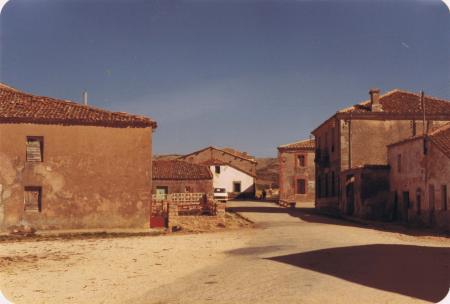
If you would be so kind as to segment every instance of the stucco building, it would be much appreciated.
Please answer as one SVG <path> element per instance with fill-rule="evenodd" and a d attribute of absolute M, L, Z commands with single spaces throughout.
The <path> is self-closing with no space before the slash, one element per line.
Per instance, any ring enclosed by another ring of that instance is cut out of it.
<path fill-rule="evenodd" d="M 393 195 L 392 200 L 393 204 L 392 209 L 394 218 L 406 222 L 437 227 L 450 230 L 450 204 L 449 200 L 450 172 L 450 124 L 447 124 L 425 135 L 421 135 L 392 144 L 388 146 L 388 159 L 390 167 L 390 189 Z"/>
<path fill-rule="evenodd" d="M 175 193 L 186 193 L 184 192 L 196 193 L 213 194 L 213 176 L 208 166 L 190 163 L 178 160 L 155 160 L 153 163 L 152 173 L 153 171 L 153 194 L 160 196 Z"/>
<path fill-rule="evenodd" d="M 422 123 L 424 112 L 420 95 L 400 90 L 394 90 L 381 95 L 379 89 L 374 89 L 369 92 L 370 99 L 345 109 L 340 110 L 321 124 L 312 132 L 316 140 L 316 208 L 325 212 L 334 213 L 346 212 L 351 214 L 356 209 L 346 205 L 353 202 L 347 199 L 352 187 L 351 184 L 354 174 L 348 171 L 366 166 L 372 166 L 387 165 L 387 145 L 423 133 Z M 450 120 L 450 102 L 427 96 L 424 99 L 426 119 L 426 124 L 429 128 L 443 124 Z"/>
<path fill-rule="evenodd" d="M 279 175 L 279 190 L 280 200 L 286 202 L 295 202 L 299 203 L 306 202 L 313 202 L 315 198 L 315 165 L 314 161 L 315 155 L 315 141 L 312 139 L 308 139 L 288 144 L 282 145 L 278 147 Z"/>
<path fill-rule="evenodd" d="M 0 84 L 0 224 L 3 230 L 24 220 L 38 229 L 132 227 L 148 227 L 151 201 L 152 145 L 152 132 L 157 127 L 154 121 L 146 117 L 108 111 L 64 100 L 28 94 Z"/>
<path fill-rule="evenodd" d="M 193 163 L 207 165 L 210 169 L 213 175 L 213 188 L 225 188 L 230 198 L 241 197 L 254 197 L 255 193 L 256 169 L 257 162 L 254 158 L 246 153 L 229 148 L 219 148 L 210 146 L 200 150 L 180 157 L 179 159 Z"/>

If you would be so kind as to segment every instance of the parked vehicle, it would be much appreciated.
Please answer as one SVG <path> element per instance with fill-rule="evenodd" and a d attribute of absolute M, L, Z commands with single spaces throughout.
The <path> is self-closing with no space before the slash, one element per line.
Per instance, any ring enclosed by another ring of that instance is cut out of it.
<path fill-rule="evenodd" d="M 214 188 L 214 199 L 220 201 L 226 202 L 228 199 L 228 194 L 225 188 Z"/>

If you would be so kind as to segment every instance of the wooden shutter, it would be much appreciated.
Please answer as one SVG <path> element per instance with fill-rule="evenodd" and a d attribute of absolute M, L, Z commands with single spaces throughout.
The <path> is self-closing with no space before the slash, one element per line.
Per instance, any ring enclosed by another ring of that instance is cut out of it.
<path fill-rule="evenodd" d="M 25 188 L 24 197 L 24 207 L 26 211 L 40 211 L 41 199 L 41 188 L 39 187 L 27 187 Z"/>
<path fill-rule="evenodd" d="M 38 138 L 29 137 L 27 140 L 26 151 L 26 155 L 27 161 L 32 162 L 42 162 L 42 153 L 43 143 L 42 139 Z"/>

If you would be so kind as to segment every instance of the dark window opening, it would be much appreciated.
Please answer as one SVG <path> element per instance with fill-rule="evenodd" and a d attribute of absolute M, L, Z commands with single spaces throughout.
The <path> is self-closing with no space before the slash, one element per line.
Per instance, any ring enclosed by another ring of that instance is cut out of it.
<path fill-rule="evenodd" d="M 215 166 L 215 173 L 220 174 L 221 172 L 221 167 L 219 166 Z"/>
<path fill-rule="evenodd" d="M 306 162 L 305 155 L 299 155 L 298 158 L 298 166 L 300 167 L 304 167 L 306 166 Z"/>
<path fill-rule="evenodd" d="M 241 182 L 233 182 L 233 192 L 241 192 Z"/>
<path fill-rule="evenodd" d="M 33 186 L 28 186 L 24 188 L 24 210 L 27 211 L 34 211 L 41 212 L 42 206 L 42 189 L 41 187 Z"/>
<path fill-rule="evenodd" d="M 37 136 L 27 136 L 26 147 L 26 161 L 29 162 L 42 162 L 43 160 L 43 137 Z"/>

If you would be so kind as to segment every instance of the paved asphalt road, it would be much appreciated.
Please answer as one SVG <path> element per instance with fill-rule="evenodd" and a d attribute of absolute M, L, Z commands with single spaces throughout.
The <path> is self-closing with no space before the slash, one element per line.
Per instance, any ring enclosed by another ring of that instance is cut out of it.
<path fill-rule="evenodd" d="M 342 221 L 316 215 L 310 210 L 291 210 L 278 207 L 274 204 L 261 202 L 228 202 L 229 206 L 240 214 L 256 223 L 257 228 L 241 232 L 252 235 L 245 246 L 226 253 L 225 258 L 221 258 L 189 276 L 177 279 L 172 283 L 145 292 L 132 301 L 138 303 L 404 303 L 427 302 L 436 303 L 446 294 L 450 285 L 450 240 L 445 238 L 407 235 L 401 233 L 380 231 L 358 226 Z"/>

